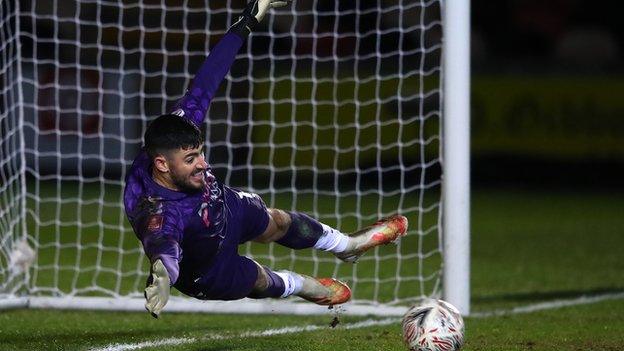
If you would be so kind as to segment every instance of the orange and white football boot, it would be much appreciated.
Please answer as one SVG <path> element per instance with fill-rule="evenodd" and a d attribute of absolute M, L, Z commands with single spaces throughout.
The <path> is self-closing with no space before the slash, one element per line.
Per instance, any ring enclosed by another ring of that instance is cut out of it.
<path fill-rule="evenodd" d="M 407 233 L 408 221 L 406 217 L 399 215 L 394 215 L 380 220 L 374 224 L 349 235 L 350 241 L 345 252 L 334 254 L 341 260 L 347 262 L 355 262 L 367 251 L 375 247 L 393 242 Z"/>
<path fill-rule="evenodd" d="M 319 305 L 336 305 L 346 303 L 351 297 L 351 290 L 345 283 L 333 278 L 315 278 L 300 274 L 304 279 L 302 290 L 296 295 L 304 299 Z"/>

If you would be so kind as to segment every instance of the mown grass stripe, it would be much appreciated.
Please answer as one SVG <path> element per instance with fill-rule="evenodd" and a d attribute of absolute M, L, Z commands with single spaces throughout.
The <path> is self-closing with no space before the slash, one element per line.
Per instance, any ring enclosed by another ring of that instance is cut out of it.
<path fill-rule="evenodd" d="M 535 312 L 543 310 L 555 309 L 570 306 L 582 305 L 595 303 L 608 300 L 624 299 L 624 292 L 617 293 L 611 293 L 592 296 L 581 296 L 576 298 L 556 300 L 539 303 L 516 307 L 511 309 L 472 313 L 469 317 L 478 318 L 482 318 L 507 315 L 523 314 Z"/>

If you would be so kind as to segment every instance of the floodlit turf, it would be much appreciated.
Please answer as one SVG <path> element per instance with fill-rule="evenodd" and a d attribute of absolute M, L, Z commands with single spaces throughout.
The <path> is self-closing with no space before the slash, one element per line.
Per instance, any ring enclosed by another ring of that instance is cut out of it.
<path fill-rule="evenodd" d="M 624 300 L 615 301 L 537 312 L 520 315 L 466 320 L 468 325 L 466 350 L 478 350 L 482 351 L 499 350 L 542 350 L 546 351 L 559 350 L 624 350 Z"/>
<path fill-rule="evenodd" d="M 555 191 L 486 191 L 474 193 L 473 199 L 472 234 L 472 293 L 475 309 L 485 309 L 574 297 L 584 294 L 595 294 L 624 291 L 624 257 L 621 250 L 624 245 L 624 198 L 621 193 L 586 193 Z"/>
<path fill-rule="evenodd" d="M 584 295 L 624 292 L 624 259 L 622 253 L 624 245 L 624 195 L 616 193 L 584 193 L 549 191 L 524 191 L 482 190 L 473 193 L 472 264 L 473 311 L 483 311 L 574 298 Z M 332 316 L 256 316 L 165 313 L 160 320 L 154 320 L 146 313 L 134 313 L 16 310 L 0 312 L 0 350 L 82 350 L 114 344 L 150 342 L 182 337 L 180 346 L 162 346 L 144 349 L 209 351 L 226 350 L 402 350 L 399 324 L 346 330 L 343 328 L 365 318 L 344 316 L 336 329 L 328 328 Z M 624 299 L 591 304 L 510 316 L 467 319 L 467 350 L 624 350 Z M 270 336 L 236 337 L 243 332 L 311 325 L 324 327 L 318 330 Z"/>
<path fill-rule="evenodd" d="M 87 312 L 63 311 L 7 311 L 0 315 L 0 350 L 84 350 L 122 344 L 132 344 L 177 339 L 180 344 L 142 348 L 142 350 L 195 350 L 199 351 L 236 350 L 262 351 L 275 350 L 324 350 L 406 350 L 402 344 L 399 324 L 346 330 L 340 326 L 358 322 L 361 318 L 344 316 L 336 329 L 329 328 L 330 316 L 314 316 L 310 317 L 189 314 L 169 314 L 158 320 L 154 320 L 145 313 Z M 464 350 L 533 350 L 621 350 L 624 345 L 624 300 L 617 300 L 519 315 L 484 318 L 466 318 L 466 344 Z M 324 326 L 319 330 L 268 336 L 241 337 L 237 336 L 244 332 L 312 325 Z M 222 336 L 222 340 L 215 340 L 215 336 Z"/>

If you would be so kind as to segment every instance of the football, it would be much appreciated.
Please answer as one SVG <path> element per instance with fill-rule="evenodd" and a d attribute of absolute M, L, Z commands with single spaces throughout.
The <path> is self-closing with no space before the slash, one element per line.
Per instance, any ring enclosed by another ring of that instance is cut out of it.
<path fill-rule="evenodd" d="M 405 314 L 402 322 L 403 338 L 410 351 L 454 351 L 458 350 L 462 347 L 464 340 L 464 323 L 460 313 L 454 306 L 444 300 L 429 299 L 418 305 L 412 306 Z"/>

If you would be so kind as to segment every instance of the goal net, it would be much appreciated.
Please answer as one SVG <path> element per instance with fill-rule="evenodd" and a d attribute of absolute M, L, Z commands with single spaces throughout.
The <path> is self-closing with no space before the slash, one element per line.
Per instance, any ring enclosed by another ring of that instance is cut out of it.
<path fill-rule="evenodd" d="M 289 269 L 315 276 L 334 276 L 347 282 L 353 290 L 353 306 L 373 306 L 367 312 L 394 311 L 427 296 L 441 294 L 441 171 L 442 1 L 375 0 L 377 1 L 297 1 L 289 7 L 272 12 L 247 41 L 210 107 L 206 126 L 207 156 L 219 180 L 228 185 L 258 193 L 270 207 L 304 212 L 344 232 L 351 232 L 397 212 L 409 217 L 409 233 L 396 245 L 386 245 L 367 254 L 355 265 L 340 262 L 329 254 L 310 250 L 294 251 L 275 245 L 245 244 L 239 251 L 275 269 Z M 142 308 L 142 292 L 149 267 L 147 260 L 126 219 L 122 204 L 124 177 L 139 148 L 148 122 L 169 110 L 186 89 L 209 50 L 225 32 L 245 5 L 243 1 L 145 0 L 137 3 L 108 0 L 42 1 L 2 1 L 0 77 L 2 132 L 0 170 L 0 295 L 28 297 L 30 304 L 72 306 L 91 299 L 109 305 Z M 254 310 L 253 301 L 235 305 L 237 310 Z M 189 301 L 180 295 L 171 304 L 181 306 Z M 288 299 L 298 309 L 297 298 Z"/>
<path fill-rule="evenodd" d="M 13 248 L 20 246 L 23 238 L 24 228 L 24 215 L 25 193 L 21 147 L 21 129 L 24 122 L 19 119 L 20 111 L 19 96 L 20 92 L 19 79 L 19 43 L 17 33 L 18 16 L 15 2 L 0 2 L 0 156 L 0 298 L 6 295 L 15 293 L 20 290 L 26 279 L 25 261 L 20 259 L 19 255 L 12 254 Z"/>

